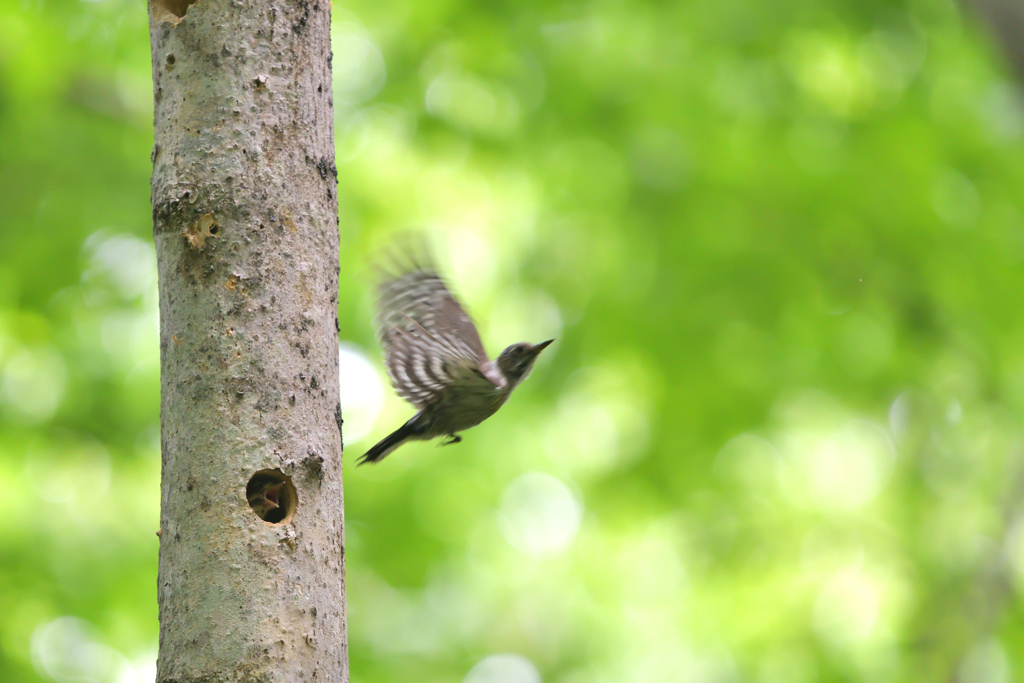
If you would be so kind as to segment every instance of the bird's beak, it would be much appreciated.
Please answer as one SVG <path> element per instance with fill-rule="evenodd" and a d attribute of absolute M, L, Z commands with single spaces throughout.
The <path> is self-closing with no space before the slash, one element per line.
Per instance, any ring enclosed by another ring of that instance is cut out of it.
<path fill-rule="evenodd" d="M 540 343 L 533 346 L 531 350 L 534 356 L 538 355 L 545 348 L 551 344 L 551 343 L 556 340 L 552 339 Z"/>
<path fill-rule="evenodd" d="M 280 495 L 285 483 L 283 481 L 268 488 L 264 495 L 265 499 L 271 507 L 269 509 L 275 509 L 280 507 Z"/>

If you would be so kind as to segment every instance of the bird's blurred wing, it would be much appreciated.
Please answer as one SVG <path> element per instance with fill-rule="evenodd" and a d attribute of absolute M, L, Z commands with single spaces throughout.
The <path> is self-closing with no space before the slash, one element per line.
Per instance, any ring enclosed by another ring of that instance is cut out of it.
<path fill-rule="evenodd" d="M 472 321 L 430 264 L 413 262 L 396 274 L 386 274 L 379 287 L 378 337 L 385 354 L 385 362 L 393 384 L 399 395 L 419 407 L 429 404 L 447 387 L 460 378 L 473 379 L 478 375 L 487 382 L 480 370 L 488 361 L 479 334 Z"/>
<path fill-rule="evenodd" d="M 419 408 L 432 404 L 449 388 L 457 385 L 468 391 L 474 384 L 479 386 L 479 390 L 496 388 L 495 384 L 485 376 L 476 361 L 452 354 L 449 347 L 418 325 L 394 326 L 383 333 L 382 344 L 385 350 L 385 363 L 393 385 L 400 396 Z"/>

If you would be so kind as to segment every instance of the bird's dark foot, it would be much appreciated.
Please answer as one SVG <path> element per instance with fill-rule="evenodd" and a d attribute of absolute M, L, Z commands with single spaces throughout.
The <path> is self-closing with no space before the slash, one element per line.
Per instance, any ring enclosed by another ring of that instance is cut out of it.
<path fill-rule="evenodd" d="M 462 437 L 454 434 L 449 434 L 439 445 L 445 446 L 462 442 Z"/>

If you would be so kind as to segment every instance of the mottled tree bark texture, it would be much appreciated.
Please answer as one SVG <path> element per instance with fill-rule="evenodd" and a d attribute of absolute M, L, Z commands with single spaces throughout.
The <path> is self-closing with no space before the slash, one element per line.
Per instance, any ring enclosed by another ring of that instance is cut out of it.
<path fill-rule="evenodd" d="M 159 572 L 160 643 L 157 680 L 162 683 L 269 682 L 348 682 L 337 328 L 338 227 L 331 85 L 330 10 L 329 0 L 150 0 L 155 115 L 152 200 L 159 273 L 162 413 L 162 467 Z"/>

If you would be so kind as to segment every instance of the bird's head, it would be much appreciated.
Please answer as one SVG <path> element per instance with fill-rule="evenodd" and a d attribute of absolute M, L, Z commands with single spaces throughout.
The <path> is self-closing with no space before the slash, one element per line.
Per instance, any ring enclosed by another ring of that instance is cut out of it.
<path fill-rule="evenodd" d="M 534 345 L 527 343 L 519 343 L 509 346 L 501 353 L 496 362 L 499 369 L 504 377 L 514 383 L 518 383 L 527 377 L 541 351 L 554 341 L 553 339 Z"/>

